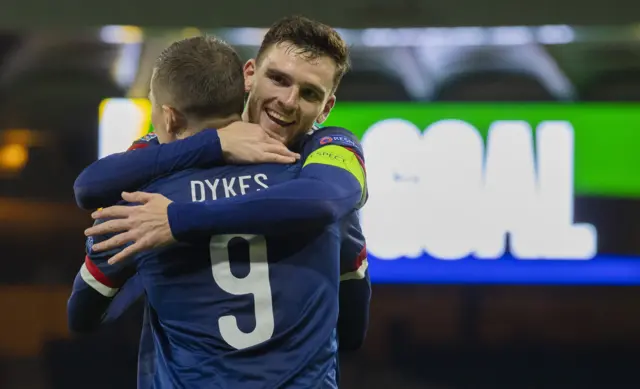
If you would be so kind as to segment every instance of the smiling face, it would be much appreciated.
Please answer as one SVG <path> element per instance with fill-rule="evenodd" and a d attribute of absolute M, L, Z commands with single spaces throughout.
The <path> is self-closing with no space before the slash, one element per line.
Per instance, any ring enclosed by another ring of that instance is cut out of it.
<path fill-rule="evenodd" d="M 245 80 L 245 88 L 249 93 L 244 119 L 285 136 L 290 141 L 311 129 L 315 122 L 321 123 L 325 121 L 335 103 L 335 97 L 333 93 L 335 88 L 336 62 L 328 56 L 311 56 L 290 42 L 282 42 L 269 47 L 259 58 L 258 62 L 252 58 L 244 66 Z"/>

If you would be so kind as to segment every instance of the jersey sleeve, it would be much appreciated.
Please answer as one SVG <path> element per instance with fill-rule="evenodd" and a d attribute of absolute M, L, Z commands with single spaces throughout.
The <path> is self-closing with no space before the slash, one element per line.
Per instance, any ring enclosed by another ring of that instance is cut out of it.
<path fill-rule="evenodd" d="M 126 151 L 131 151 L 148 147 L 149 146 L 160 145 L 158 138 L 156 134 L 152 132 L 134 141 L 131 145 Z"/>
<path fill-rule="evenodd" d="M 355 212 L 343 221 L 340 257 L 340 278 L 338 331 L 339 347 L 341 351 L 352 351 L 360 348 L 364 341 L 368 327 L 371 292 L 371 286 L 368 269 L 367 255 L 365 239 L 360 226 L 358 215 Z"/>
<path fill-rule="evenodd" d="M 314 132 L 306 143 L 302 155 L 304 166 L 315 163 L 325 164 L 342 168 L 351 172 L 361 185 L 362 197 L 358 205 L 358 209 L 363 206 L 368 198 L 368 192 L 366 182 L 366 171 L 364 153 L 361 144 L 355 135 L 345 128 L 337 127 L 324 127 Z"/>
<path fill-rule="evenodd" d="M 111 300 L 106 310 L 102 316 L 101 324 L 109 323 L 116 320 L 126 312 L 132 305 L 145 296 L 145 292 L 140 275 L 136 273 L 127 280 L 119 289 L 115 296 Z"/>
<path fill-rule="evenodd" d="M 168 208 L 168 218 L 172 234 L 178 241 L 191 242 L 202 240 L 212 235 L 236 233 L 245 234 L 286 234 L 315 229 L 334 223 L 360 207 L 366 199 L 366 181 L 364 163 L 358 153 L 340 145 L 327 144 L 323 145 L 319 142 L 313 150 L 309 150 L 298 178 L 249 194 L 212 201 L 183 203 L 171 203 Z"/>
<path fill-rule="evenodd" d="M 106 297 L 111 297 L 115 295 L 119 289 L 129 278 L 135 274 L 135 264 L 132 259 L 126 260 L 118 264 L 112 265 L 108 264 L 108 260 L 122 250 L 123 247 L 101 252 L 94 252 L 91 247 L 96 244 L 108 240 L 116 234 L 107 234 L 102 236 L 88 237 L 86 241 L 86 250 L 87 254 L 83 265 L 81 268 L 81 275 L 84 281 L 95 290 Z M 101 219 L 93 223 L 97 225 L 102 223 L 107 220 Z"/>
<path fill-rule="evenodd" d="M 148 183 L 159 176 L 194 167 L 207 167 L 222 163 L 223 157 L 220 141 L 216 130 L 211 129 L 202 131 L 188 138 L 165 144 L 159 144 L 157 137 L 151 134 L 134 142 L 127 152 L 110 155 L 93 163 L 83 170 L 77 178 L 74 184 L 74 191 L 77 204 L 84 209 L 93 209 L 112 205 L 119 201 L 122 191 L 134 191 Z"/>
<path fill-rule="evenodd" d="M 112 234 L 98 237 L 89 237 L 86 242 L 86 255 L 83 263 L 74 281 L 73 290 L 68 302 L 67 308 L 69 328 L 73 332 L 88 332 L 98 327 L 106 316 L 115 297 L 119 294 L 121 289 L 135 274 L 135 268 L 133 260 L 127 260 L 111 266 L 107 262 L 109 258 L 117 253 L 120 249 L 98 253 L 92 252 L 91 247 L 96 243 L 110 238 Z M 121 313 L 125 311 L 124 307 L 129 305 L 140 297 L 140 287 L 127 288 L 125 295 L 118 299 L 118 305 L 112 308 L 123 307 Z M 102 223 L 99 219 L 96 223 Z"/>

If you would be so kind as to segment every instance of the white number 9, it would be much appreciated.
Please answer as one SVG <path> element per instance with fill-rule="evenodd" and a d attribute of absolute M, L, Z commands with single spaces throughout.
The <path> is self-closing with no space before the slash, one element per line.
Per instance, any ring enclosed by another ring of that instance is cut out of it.
<path fill-rule="evenodd" d="M 273 336 L 274 328 L 274 316 L 267 258 L 266 241 L 264 236 L 254 235 L 219 235 L 211 237 L 210 244 L 210 258 L 212 266 L 213 278 L 220 288 L 229 294 L 238 295 L 252 294 L 254 298 L 255 314 L 255 328 L 251 332 L 245 333 L 239 329 L 236 317 L 232 315 L 221 316 L 218 321 L 221 336 L 228 344 L 236 349 L 244 349 L 261 343 L 268 340 Z M 235 277 L 232 273 L 230 265 L 229 242 L 236 237 L 248 242 L 250 265 L 248 276 L 242 278 Z"/>

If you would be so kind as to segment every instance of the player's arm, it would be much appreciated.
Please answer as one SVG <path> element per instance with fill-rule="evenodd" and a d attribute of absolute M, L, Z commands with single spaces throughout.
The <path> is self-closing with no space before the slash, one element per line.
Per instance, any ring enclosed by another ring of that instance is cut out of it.
<path fill-rule="evenodd" d="M 207 167 L 227 163 L 294 163 L 300 156 L 287 149 L 278 135 L 263 129 L 258 125 L 240 122 L 235 122 L 219 130 L 208 129 L 184 139 L 161 145 L 156 140 L 148 142 L 152 147 L 136 147 L 137 151 L 110 155 L 93 163 L 82 172 L 75 181 L 74 188 L 77 203 L 83 209 L 93 209 L 117 203 L 123 191 L 133 191 L 159 176 L 194 167 Z"/>
<path fill-rule="evenodd" d="M 129 260 L 112 266 L 107 264 L 108 259 L 120 250 L 112 250 L 101 253 L 95 253 L 90 250 L 95 240 L 101 241 L 109 237 L 108 236 L 87 239 L 87 254 L 83 264 L 74 281 L 73 290 L 67 304 L 68 324 L 71 331 L 77 333 L 86 333 L 94 330 L 104 323 L 115 319 L 125 312 L 127 308 L 140 298 L 144 291 L 141 284 L 135 274 L 135 268 Z"/>
<path fill-rule="evenodd" d="M 119 318 L 135 303 L 143 298 L 145 294 L 144 288 L 140 277 L 137 273 L 127 279 L 127 280 L 112 299 L 107 309 L 104 313 L 102 318 L 101 325 L 111 323 Z"/>
<path fill-rule="evenodd" d="M 197 166 L 204 166 L 213 165 L 222 161 L 222 150 L 219 137 L 216 130 L 204 130 L 199 133 L 186 139 L 164 144 L 160 144 L 155 136 L 150 135 L 142 138 L 134 143 L 127 152 L 109 155 L 93 163 L 83 170 L 77 178 L 74 184 L 74 192 L 78 206 L 84 209 L 93 209 L 114 204 L 118 202 L 123 191 L 135 190 L 160 175 Z"/>
<path fill-rule="evenodd" d="M 362 278 L 341 278 L 339 296 L 339 314 L 337 332 L 338 332 L 339 346 L 339 351 L 353 351 L 359 349 L 364 342 L 368 328 L 369 318 L 369 312 L 371 293 L 371 284 L 368 270 L 362 271 Z"/>
<path fill-rule="evenodd" d="M 199 203 L 171 203 L 168 208 L 168 217 L 172 235 L 178 241 L 191 241 L 221 233 L 276 234 L 296 233 L 302 229 L 315 229 L 335 222 L 363 205 L 367 196 L 364 160 L 359 144 L 353 135 L 344 145 L 339 142 L 323 143 L 318 140 L 317 144 L 305 159 L 299 178 L 256 192 L 240 196 Z"/>
<path fill-rule="evenodd" d="M 363 344 L 368 328 L 371 291 L 371 285 L 368 270 L 367 254 L 365 241 L 357 214 L 354 213 L 343 222 L 340 262 L 339 316 L 337 329 L 339 342 L 339 351 L 353 351 L 359 349 Z"/>
<path fill-rule="evenodd" d="M 113 297 L 104 296 L 94 289 L 89 286 L 79 273 L 74 282 L 73 291 L 68 303 L 68 321 L 70 331 L 74 333 L 87 333 L 95 330 L 101 326 L 110 323 L 114 321 L 124 314 L 130 307 L 144 295 L 144 290 L 137 275 L 131 276 L 119 289 Z"/>

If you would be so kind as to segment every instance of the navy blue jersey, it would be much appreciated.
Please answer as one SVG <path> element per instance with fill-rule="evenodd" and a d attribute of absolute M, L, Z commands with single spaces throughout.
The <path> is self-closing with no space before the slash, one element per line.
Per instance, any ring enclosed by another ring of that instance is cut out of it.
<path fill-rule="evenodd" d="M 231 388 L 254 387 L 335 387 L 335 356 L 337 348 L 335 329 L 337 324 L 340 241 L 340 225 L 332 225 L 319 231 L 312 231 L 294 236 L 281 236 L 275 230 L 272 236 L 222 235 L 191 245 L 180 245 L 138 257 L 135 265 L 146 292 L 156 353 L 155 387 Z M 177 202 L 213 200 L 253 192 L 295 177 L 301 167 L 297 164 L 292 166 L 270 165 L 219 168 L 185 171 L 156 181 L 143 190 L 162 194 Z"/>
<path fill-rule="evenodd" d="M 364 282 L 367 290 L 366 304 L 349 311 L 368 311 L 368 279 L 363 238 L 355 210 L 340 220 L 322 228 L 302 229 L 299 233 L 283 235 L 276 230 L 259 236 L 239 234 L 221 235 L 148 253 L 136 258 L 137 277 L 146 290 L 147 302 L 140 356 L 140 387 L 195 387 L 199 388 L 330 387 L 336 387 L 336 329 L 338 314 L 338 282 Z M 245 195 L 298 177 L 307 155 L 329 143 L 351 148 L 361 161 L 362 155 L 358 144 L 337 130 L 327 129 L 305 139 L 302 162 L 287 166 L 279 165 L 233 166 L 188 170 L 158 179 L 141 190 L 160 193 L 177 202 L 198 202 Z"/>

